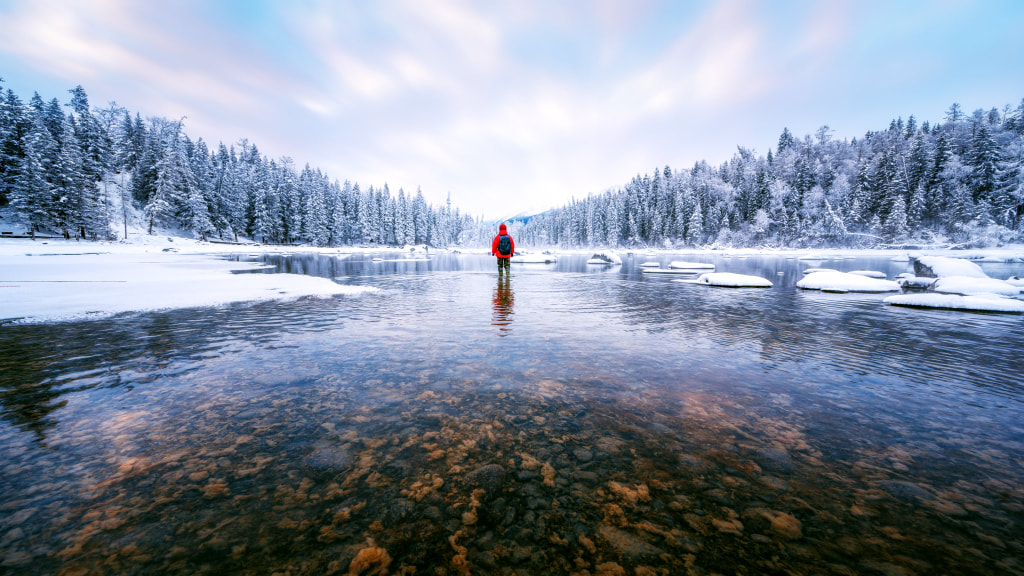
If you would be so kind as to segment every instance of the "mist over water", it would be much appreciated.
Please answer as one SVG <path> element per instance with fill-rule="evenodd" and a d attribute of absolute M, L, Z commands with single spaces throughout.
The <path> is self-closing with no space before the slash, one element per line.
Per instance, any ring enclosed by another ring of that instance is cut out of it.
<path fill-rule="evenodd" d="M 794 287 L 808 263 L 780 257 L 687 256 L 716 264 L 717 270 L 763 276 L 776 284 L 767 290 L 714 288 L 681 282 L 679 276 L 643 274 L 639 262 L 680 258 L 628 256 L 620 267 L 589 266 L 577 255 L 546 265 L 513 264 L 511 276 L 499 277 L 493 258 L 445 253 L 424 261 L 392 256 L 260 256 L 272 272 L 311 274 L 381 289 L 366 295 L 119 316 L 107 321 L 0 327 L 0 566 L 13 573 L 459 574 L 1024 573 L 1024 401 L 1022 316 L 905 309 L 882 305 L 884 295 L 805 292 Z M 908 263 L 864 258 L 814 263 L 843 270 L 874 269 L 892 276 L 908 269 Z M 1024 273 L 1024 264 L 982 264 L 993 277 Z"/>

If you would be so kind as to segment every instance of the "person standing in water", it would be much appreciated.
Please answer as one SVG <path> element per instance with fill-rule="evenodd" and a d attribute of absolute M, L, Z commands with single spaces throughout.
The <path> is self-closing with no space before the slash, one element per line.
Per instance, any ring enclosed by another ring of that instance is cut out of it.
<path fill-rule="evenodd" d="M 514 252 L 514 242 L 511 236 L 508 234 L 506 225 L 504 223 L 499 226 L 499 232 L 492 241 L 492 254 L 497 257 L 498 270 L 500 274 L 506 271 L 510 272 L 510 259 Z"/>

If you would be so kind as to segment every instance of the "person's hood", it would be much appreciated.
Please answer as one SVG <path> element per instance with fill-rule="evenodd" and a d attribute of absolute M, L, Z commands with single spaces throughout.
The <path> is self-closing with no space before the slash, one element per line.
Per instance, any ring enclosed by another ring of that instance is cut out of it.
<path fill-rule="evenodd" d="M 506 233 L 507 233 L 507 228 L 505 224 L 501 224 L 499 227 L 499 233 L 503 234 Z"/>

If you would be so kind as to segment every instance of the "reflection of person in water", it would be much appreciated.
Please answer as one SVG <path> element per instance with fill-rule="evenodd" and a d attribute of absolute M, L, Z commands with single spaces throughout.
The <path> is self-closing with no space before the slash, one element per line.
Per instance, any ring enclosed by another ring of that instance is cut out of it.
<path fill-rule="evenodd" d="M 511 329 L 510 326 L 513 318 L 514 312 L 513 306 L 514 302 L 514 293 L 511 287 L 511 282 L 510 275 L 499 275 L 496 287 L 493 294 L 492 319 L 492 325 L 497 326 L 501 337 L 507 336 Z"/>

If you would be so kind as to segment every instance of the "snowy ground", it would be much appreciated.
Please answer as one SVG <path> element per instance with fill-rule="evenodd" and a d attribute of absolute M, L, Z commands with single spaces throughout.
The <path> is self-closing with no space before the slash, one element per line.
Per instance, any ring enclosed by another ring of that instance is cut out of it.
<path fill-rule="evenodd" d="M 291 274 L 233 274 L 232 270 L 246 270 L 259 267 L 259 263 L 226 261 L 218 255 L 285 252 L 285 248 L 214 244 L 164 236 L 138 236 L 127 242 L 86 242 L 82 241 L 10 239 L 0 240 L 0 322 L 45 322 L 104 317 L 123 312 L 220 305 L 236 302 L 357 294 L 373 289 L 341 285 L 325 278 Z M 342 253 L 334 248 L 326 253 Z M 287 252 L 307 250 L 300 247 Z"/>

